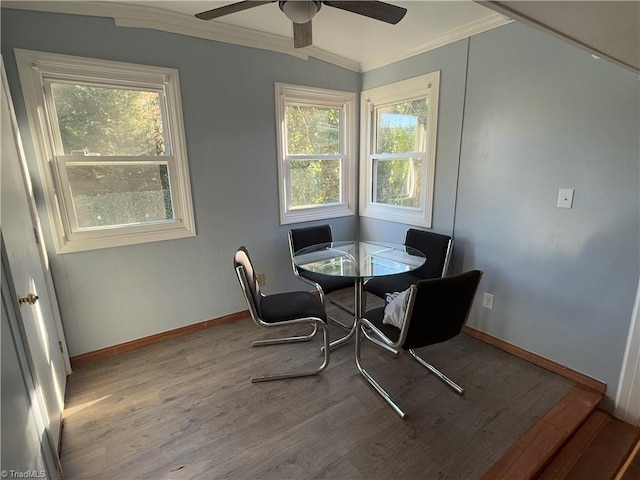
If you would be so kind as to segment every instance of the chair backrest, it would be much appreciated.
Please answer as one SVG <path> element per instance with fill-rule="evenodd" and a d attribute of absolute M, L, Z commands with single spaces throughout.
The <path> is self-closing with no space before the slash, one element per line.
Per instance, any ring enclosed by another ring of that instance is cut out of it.
<path fill-rule="evenodd" d="M 262 316 L 260 306 L 262 297 L 257 277 L 246 247 L 242 246 L 236 251 L 234 258 L 234 267 L 244 294 L 246 300 L 253 318 L 257 321 Z"/>
<path fill-rule="evenodd" d="M 422 252 L 426 255 L 426 260 L 425 264 L 411 274 L 424 279 L 428 279 L 442 277 L 446 274 L 448 267 L 452 244 L 452 240 L 450 236 L 414 229 L 407 229 L 404 245 L 412 247 Z"/>
<path fill-rule="evenodd" d="M 293 229 L 289 230 L 289 238 L 290 252 L 292 256 L 297 251 L 312 245 L 324 243 L 328 243 L 333 241 L 331 225 L 323 225 Z"/>
<path fill-rule="evenodd" d="M 459 334 L 467 320 L 483 272 L 475 270 L 448 277 L 424 280 L 417 282 L 415 286 L 415 294 L 407 309 L 407 317 L 405 321 L 406 336 L 402 348 L 406 349 L 415 348 L 442 342 L 450 339 Z"/>

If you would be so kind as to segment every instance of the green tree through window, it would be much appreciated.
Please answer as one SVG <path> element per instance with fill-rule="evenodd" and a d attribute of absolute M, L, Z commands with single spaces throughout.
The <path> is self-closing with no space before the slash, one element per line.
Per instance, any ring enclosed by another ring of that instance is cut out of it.
<path fill-rule="evenodd" d="M 293 207 L 302 207 L 314 205 L 336 203 L 340 201 L 341 167 L 341 160 L 333 158 L 322 158 L 323 155 L 336 155 L 340 153 L 340 127 L 341 109 L 301 105 L 287 105 L 285 116 L 287 140 L 287 155 L 292 157 L 290 162 L 291 174 L 291 202 Z M 305 158 L 295 158 L 295 156 L 305 156 Z"/>
<path fill-rule="evenodd" d="M 57 117 L 65 154 L 69 155 L 73 152 L 95 153 L 108 156 L 153 155 L 163 155 L 165 151 L 159 93 L 154 92 L 90 86 L 83 85 L 55 83 L 51 85 L 56 108 Z"/>
<path fill-rule="evenodd" d="M 395 104 L 377 109 L 377 121 L 376 154 L 408 154 L 402 158 L 376 159 L 375 164 L 377 179 L 375 186 L 375 199 L 379 203 L 401 206 L 418 207 L 420 202 L 422 179 L 422 159 L 411 153 L 426 151 L 426 133 L 428 117 L 428 98 L 424 98 Z"/>
<path fill-rule="evenodd" d="M 54 101 L 64 155 L 80 155 L 94 157 L 131 157 L 131 162 L 115 164 L 70 164 L 66 167 L 79 227 L 90 227 L 127 224 L 172 219 L 173 213 L 167 165 L 136 162 L 139 157 L 161 157 L 166 154 L 160 102 L 161 98 L 159 92 L 66 83 L 51 83 L 51 90 Z"/>

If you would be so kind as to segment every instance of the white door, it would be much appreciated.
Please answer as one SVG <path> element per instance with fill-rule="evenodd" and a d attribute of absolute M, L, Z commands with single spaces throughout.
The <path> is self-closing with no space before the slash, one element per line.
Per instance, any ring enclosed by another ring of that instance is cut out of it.
<path fill-rule="evenodd" d="M 39 229 L 39 222 L 32 203 L 31 185 L 26 173 L 26 166 L 19 133 L 5 75 L 4 64 L 2 64 L 2 93 L 0 105 L 1 145 L 0 185 L 1 201 L 0 226 L 4 240 L 15 293 L 19 300 L 19 322 L 26 342 L 25 349 L 28 355 L 34 381 L 43 409 L 43 415 L 52 446 L 58 449 L 67 372 L 68 359 L 64 353 L 65 345 L 60 328 L 56 324 L 60 312 L 53 313 L 57 305 L 48 284 L 43 266 L 40 247 L 36 240 Z"/>
<path fill-rule="evenodd" d="M 2 471 L 0 477 L 9 477 L 7 471 L 26 472 L 33 472 L 36 478 L 61 478 L 60 462 L 47 436 L 42 434 L 46 427 L 42 413 L 43 409 L 35 407 L 40 405 L 25 348 L 21 330 L 19 325 L 15 295 L 11 288 L 10 277 L 5 260 L 6 251 L 2 243 L 2 276 L 0 284 L 2 303 L 0 318 L 2 325 L 0 337 L 1 341 L 1 376 L 2 380 L 1 399 L 1 441 Z"/>

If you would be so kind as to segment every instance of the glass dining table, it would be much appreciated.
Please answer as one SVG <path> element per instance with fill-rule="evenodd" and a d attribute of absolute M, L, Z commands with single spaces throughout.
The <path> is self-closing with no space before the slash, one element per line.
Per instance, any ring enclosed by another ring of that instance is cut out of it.
<path fill-rule="evenodd" d="M 293 261 L 297 268 L 318 274 L 350 278 L 354 279 L 354 308 L 355 316 L 353 326 L 347 335 L 330 343 L 330 347 L 334 348 L 350 340 L 355 334 L 359 326 L 363 313 L 364 283 L 371 278 L 381 276 L 395 275 L 410 272 L 422 266 L 426 260 L 425 255 L 418 250 L 404 245 L 371 241 L 343 241 L 312 245 L 294 253 Z"/>

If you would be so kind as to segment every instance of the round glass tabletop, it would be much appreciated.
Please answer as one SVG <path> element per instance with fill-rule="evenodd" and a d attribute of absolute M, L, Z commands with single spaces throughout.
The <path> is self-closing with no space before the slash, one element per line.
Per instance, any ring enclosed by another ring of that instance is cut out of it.
<path fill-rule="evenodd" d="M 368 278 L 410 272 L 422 266 L 426 260 L 425 254 L 416 249 L 399 244 L 376 242 L 352 241 L 344 241 L 312 245 L 295 252 L 293 259 L 295 265 L 300 269 L 324 275 L 354 278 Z"/>

